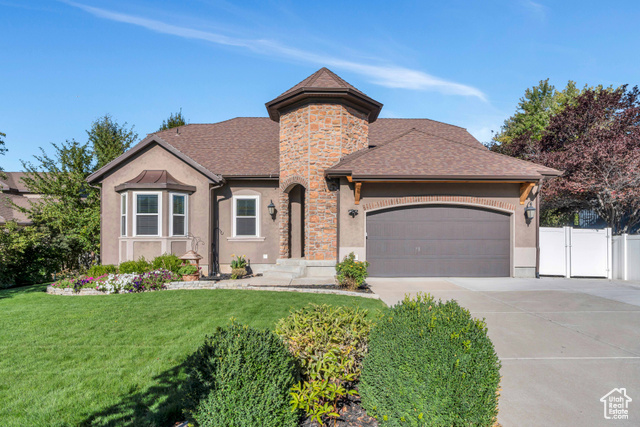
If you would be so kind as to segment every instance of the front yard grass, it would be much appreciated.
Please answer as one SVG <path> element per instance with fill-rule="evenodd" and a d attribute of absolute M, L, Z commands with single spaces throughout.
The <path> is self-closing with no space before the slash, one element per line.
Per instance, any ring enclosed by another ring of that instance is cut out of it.
<path fill-rule="evenodd" d="M 359 306 L 370 310 L 370 315 L 383 309 L 385 304 L 377 300 L 335 295 L 279 292 L 230 290 L 197 290 L 152 292 L 137 294 L 95 296 L 57 296 L 44 294 L 45 285 L 0 291 L 0 424 L 4 426 L 133 425 L 166 426 L 183 419 L 180 402 L 181 383 L 184 376 L 182 364 L 186 357 L 202 344 L 205 336 L 233 317 L 239 322 L 260 328 L 273 328 L 277 320 L 287 315 L 291 308 L 300 308 L 308 303 Z"/>

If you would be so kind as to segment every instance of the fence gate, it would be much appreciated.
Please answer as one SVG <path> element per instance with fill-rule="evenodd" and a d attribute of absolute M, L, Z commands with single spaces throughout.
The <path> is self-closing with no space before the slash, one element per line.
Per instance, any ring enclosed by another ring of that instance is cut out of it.
<path fill-rule="evenodd" d="M 574 229 L 570 227 L 556 228 L 540 227 L 540 275 L 572 277 L 595 277 L 612 278 L 612 236 L 610 228 L 600 229 Z"/>

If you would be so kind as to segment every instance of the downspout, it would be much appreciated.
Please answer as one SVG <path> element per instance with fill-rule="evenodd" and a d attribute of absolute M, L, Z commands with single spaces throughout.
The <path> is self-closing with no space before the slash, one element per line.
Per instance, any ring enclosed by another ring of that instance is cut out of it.
<path fill-rule="evenodd" d="M 336 263 L 341 262 L 339 254 L 340 246 L 340 212 L 341 184 L 341 180 L 342 179 L 338 178 L 337 191 L 336 189 L 337 195 L 337 219 L 336 223 L 337 231 L 336 240 L 337 238 L 336 247 Z"/>
<path fill-rule="evenodd" d="M 210 241 L 208 247 L 208 263 L 209 275 L 210 277 L 219 273 L 217 270 L 216 266 L 218 266 L 217 258 L 219 249 L 218 244 L 217 208 L 217 204 L 215 202 L 215 192 L 214 190 L 223 186 L 223 184 L 219 184 L 214 186 L 210 187 L 209 196 L 209 231 Z"/>

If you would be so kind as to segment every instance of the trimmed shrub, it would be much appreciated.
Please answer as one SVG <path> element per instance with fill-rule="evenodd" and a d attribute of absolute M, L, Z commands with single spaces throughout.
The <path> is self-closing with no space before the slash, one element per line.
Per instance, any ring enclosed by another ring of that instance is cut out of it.
<path fill-rule="evenodd" d="M 350 307 L 334 307 L 327 305 L 310 304 L 297 311 L 294 311 L 287 317 L 279 321 L 276 326 L 276 332 L 286 343 L 290 351 L 298 360 L 302 368 L 304 381 L 296 385 L 292 390 L 292 404 L 294 408 L 301 409 L 323 426 L 325 421 L 339 417 L 338 409 L 339 403 L 348 395 L 354 395 L 353 384 L 360 374 L 361 362 L 366 353 L 370 323 L 367 319 L 367 310 Z"/>
<path fill-rule="evenodd" d="M 345 257 L 342 261 L 336 264 L 336 272 L 337 274 L 336 279 L 339 286 L 352 290 L 359 288 L 364 282 L 368 274 L 367 268 L 368 270 L 369 263 L 365 261 L 359 261 L 355 260 L 355 254 L 352 252 Z"/>
<path fill-rule="evenodd" d="M 167 270 L 172 272 L 177 273 L 179 269 L 183 266 L 183 260 L 179 259 L 177 255 L 173 254 L 164 254 L 153 259 L 151 263 L 153 270 Z"/>
<path fill-rule="evenodd" d="M 419 294 L 415 300 L 406 297 L 375 325 L 370 334 L 369 352 L 364 360 L 359 388 L 363 407 L 384 426 L 491 426 L 495 421 L 498 410 L 498 391 L 501 365 L 492 343 L 488 336 L 485 322 L 471 317 L 469 311 L 459 306 L 456 301 L 441 302 L 426 294 Z"/>
<path fill-rule="evenodd" d="M 115 265 L 92 265 L 87 272 L 87 276 L 92 277 L 98 277 L 103 276 L 109 274 L 117 274 L 117 269 Z"/>
<path fill-rule="evenodd" d="M 140 274 L 151 271 L 152 267 L 150 263 L 143 258 L 145 257 L 141 257 L 136 261 L 127 261 L 120 264 L 117 271 L 121 274 Z"/>
<path fill-rule="evenodd" d="M 202 427 L 224 426 L 263 427 L 298 426 L 299 415 L 291 410 L 289 403 L 289 390 L 298 380 L 299 369 L 294 359 L 277 336 L 272 331 L 256 329 L 233 323 L 231 325 L 217 328 L 213 335 L 207 337 L 204 344 L 186 360 L 187 380 L 185 387 L 185 412 L 188 417 Z"/>

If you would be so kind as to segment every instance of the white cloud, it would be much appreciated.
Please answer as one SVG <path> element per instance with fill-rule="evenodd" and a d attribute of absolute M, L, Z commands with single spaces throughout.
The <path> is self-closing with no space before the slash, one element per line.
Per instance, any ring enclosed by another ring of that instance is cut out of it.
<path fill-rule="evenodd" d="M 124 14 L 69 1 L 61 0 L 65 3 L 80 9 L 97 17 L 138 26 L 157 32 L 185 38 L 202 40 L 221 45 L 245 48 L 260 54 L 274 55 L 289 59 L 293 59 L 349 71 L 365 76 L 373 83 L 386 87 L 419 90 L 430 90 L 446 94 L 475 97 L 487 102 L 486 97 L 483 92 L 474 87 L 442 79 L 420 71 L 393 65 L 371 65 L 345 60 L 331 56 L 312 53 L 283 45 L 277 42 L 263 39 L 244 39 L 226 36 L 221 34 L 173 25 L 160 21 Z"/>
<path fill-rule="evenodd" d="M 535 2 L 531 0 L 521 0 L 521 4 L 534 16 L 539 19 L 544 20 L 547 14 L 547 7 L 540 3 Z"/>

